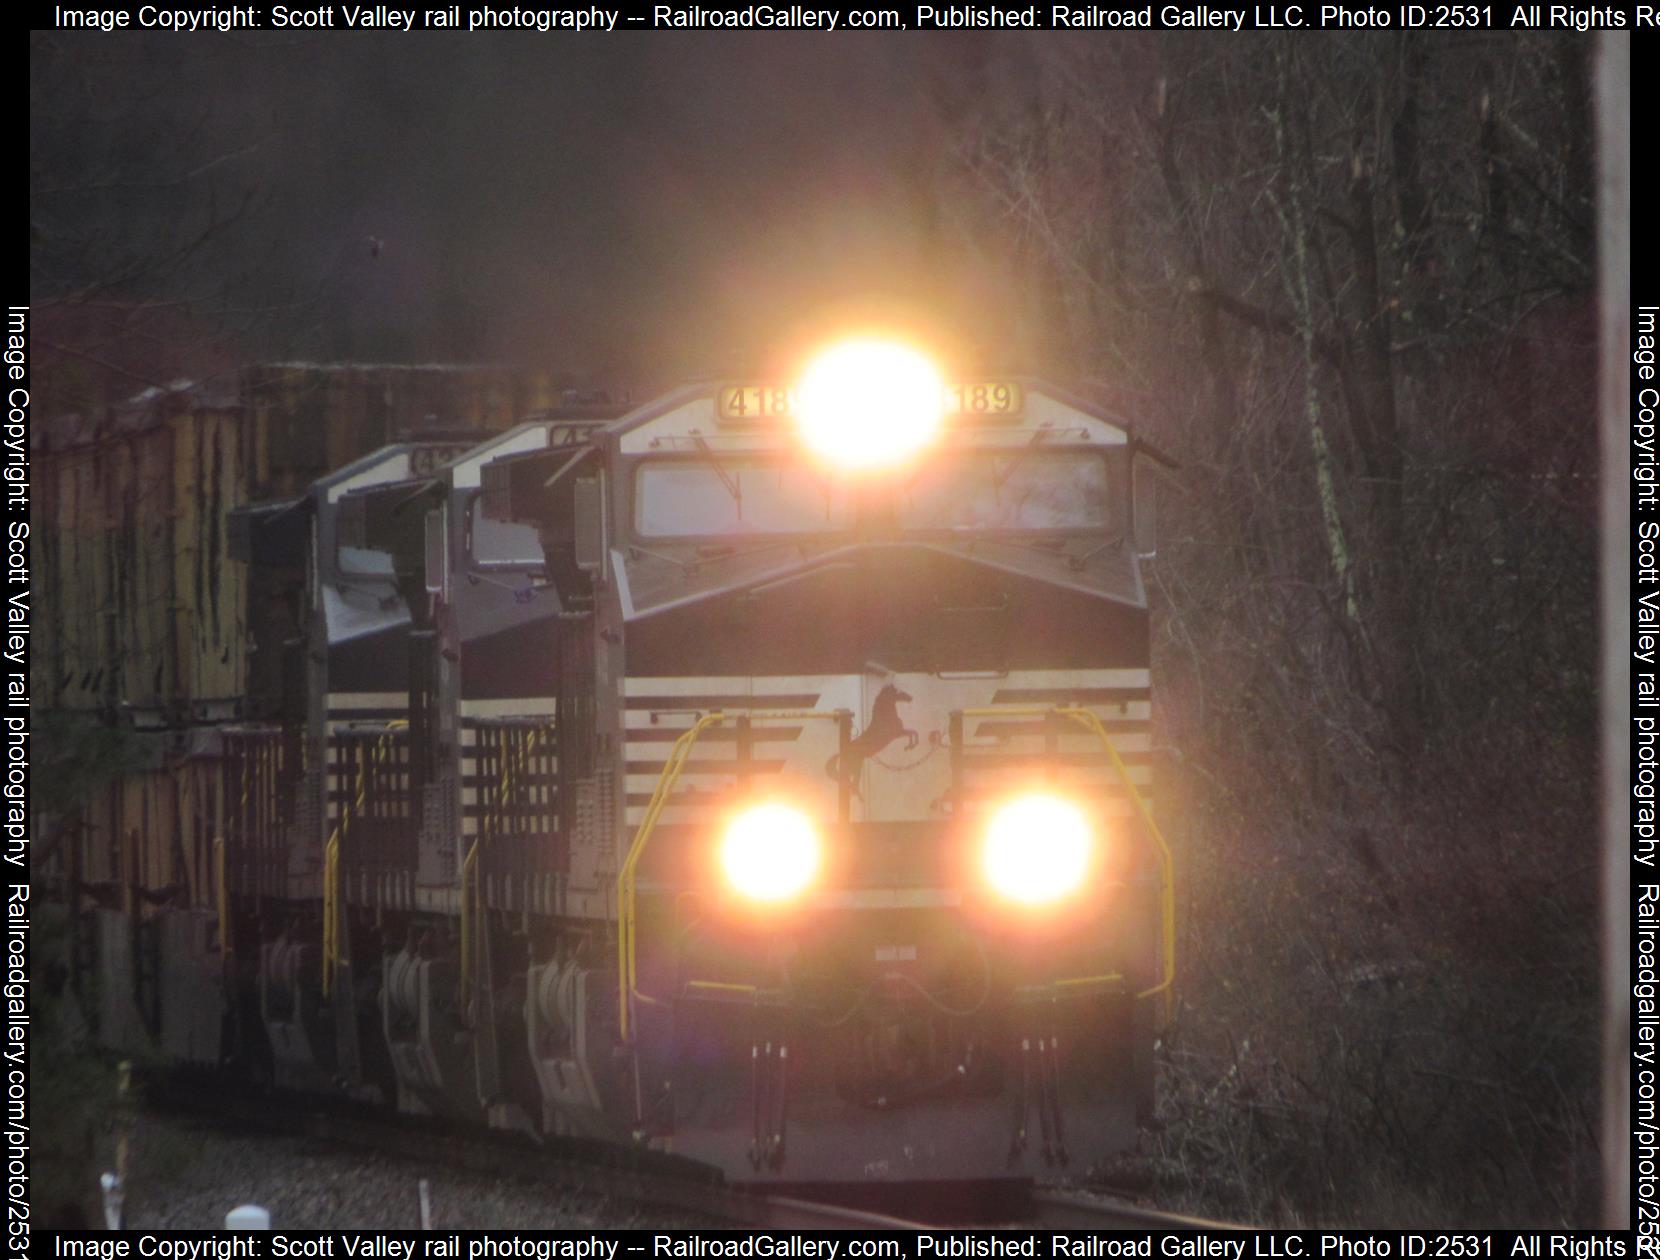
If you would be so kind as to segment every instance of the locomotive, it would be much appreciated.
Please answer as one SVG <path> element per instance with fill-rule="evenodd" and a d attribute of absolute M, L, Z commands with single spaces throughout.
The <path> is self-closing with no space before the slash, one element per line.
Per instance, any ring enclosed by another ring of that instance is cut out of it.
<path fill-rule="evenodd" d="M 333 1090 L 509 1128 L 646 1144 L 718 1167 L 732 1180 L 800 1184 L 1029 1177 L 1124 1150 L 1153 1103 L 1153 1051 L 1174 979 L 1172 858 L 1152 814 L 1148 608 L 1141 567 L 1151 551 L 1153 473 L 1167 460 L 1120 421 L 1043 381 L 1014 377 L 948 381 L 914 349 L 868 337 L 832 346 L 787 385 L 733 380 L 685 387 L 636 408 L 577 401 L 495 435 L 429 434 L 379 450 L 317 481 L 300 497 L 232 512 L 233 554 L 294 610 L 281 656 L 278 720 L 224 724 L 214 750 L 224 808 L 208 904 L 193 907 L 159 1023 L 195 1031 L 163 1040 L 195 1057 L 239 1061 L 290 1087 Z"/>

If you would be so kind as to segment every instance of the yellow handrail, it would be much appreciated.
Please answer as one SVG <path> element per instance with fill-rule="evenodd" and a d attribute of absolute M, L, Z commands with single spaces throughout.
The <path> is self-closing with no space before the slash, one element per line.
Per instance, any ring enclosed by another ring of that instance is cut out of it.
<path fill-rule="evenodd" d="M 476 872 L 482 835 L 475 838 L 464 860 L 461 875 L 461 975 L 459 988 L 464 999 L 470 991 L 471 984 L 473 931 L 471 920 L 476 908 L 477 885 Z M 499 817 L 506 804 L 509 790 L 516 771 L 524 769 L 532 752 L 547 728 L 539 726 L 532 729 L 515 759 L 502 756 L 502 771 L 498 785 L 498 807 L 496 811 L 484 813 L 480 819 L 481 830 L 486 818 Z"/>
<path fill-rule="evenodd" d="M 215 863 L 216 904 L 222 969 L 228 964 L 232 954 L 232 945 L 229 926 L 230 922 L 227 879 L 227 865 L 226 842 L 222 836 L 214 841 Z"/>
<path fill-rule="evenodd" d="M 364 806 L 371 770 L 378 766 L 393 734 L 408 727 L 408 720 L 398 719 L 386 723 L 387 728 L 376 742 L 368 765 L 359 777 L 358 789 L 354 799 L 341 813 L 325 845 L 323 892 L 323 956 L 322 989 L 325 997 L 331 996 L 335 971 L 340 961 L 342 932 L 339 881 L 340 848 L 351 818 Z"/>
<path fill-rule="evenodd" d="M 458 987 L 463 1003 L 470 991 L 470 981 L 472 966 L 472 912 L 471 899 L 476 887 L 476 871 L 481 837 L 475 837 L 462 863 L 461 880 L 460 915 L 460 938 L 461 967 Z"/>
<path fill-rule="evenodd" d="M 635 878 L 638 864 L 696 741 L 708 727 L 733 719 L 736 715 L 718 711 L 701 716 L 674 742 L 617 878 L 619 928 L 618 939 L 619 1025 L 624 1042 L 630 1035 L 631 1001 L 652 1001 L 637 989 Z M 964 716 L 1062 716 L 1095 733 L 1128 791 L 1158 850 L 1161 879 L 1161 946 L 1162 976 L 1159 983 L 1135 995 L 1140 999 L 1164 993 L 1167 1013 L 1172 998 L 1175 965 L 1173 859 L 1170 848 L 1100 720 L 1091 710 L 1074 706 L 1000 706 L 962 710 Z M 746 714 L 767 721 L 819 718 L 840 719 L 844 711 L 798 710 Z"/>
<path fill-rule="evenodd" d="M 622 1038 L 626 1043 L 630 1032 L 631 999 L 652 1001 L 637 989 L 635 938 L 636 926 L 635 877 L 638 864 L 694 744 L 708 727 L 742 716 L 765 722 L 817 719 L 842 720 L 848 713 L 843 710 L 763 710 L 734 714 L 718 711 L 701 716 L 674 742 L 617 878 L 619 929 L 618 933 L 619 1021 Z"/>
<path fill-rule="evenodd" d="M 1107 753 L 1113 767 L 1128 790 L 1142 821 L 1155 843 L 1160 861 L 1161 893 L 1161 947 L 1162 977 L 1159 983 L 1137 994 L 1138 999 L 1164 994 L 1167 1019 L 1171 1011 L 1175 965 L 1173 857 L 1169 846 L 1100 720 L 1092 710 L 1078 706 L 995 706 L 962 710 L 964 716 L 981 717 L 1014 716 L 1047 716 L 1051 714 L 1071 720 L 1097 736 Z"/>
<path fill-rule="evenodd" d="M 221 837 L 215 841 L 217 862 L 216 881 L 216 894 L 219 935 L 223 960 L 229 960 L 232 954 L 228 881 L 228 847 L 225 839 Z M 250 773 L 250 757 L 245 754 L 239 763 L 242 783 L 236 817 L 237 823 L 236 834 L 246 844 L 248 827 L 248 808 L 252 793 L 252 777 Z"/>

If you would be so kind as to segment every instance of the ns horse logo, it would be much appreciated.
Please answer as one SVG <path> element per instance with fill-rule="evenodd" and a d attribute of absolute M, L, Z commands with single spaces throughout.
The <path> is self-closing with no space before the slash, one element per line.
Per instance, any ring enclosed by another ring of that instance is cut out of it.
<path fill-rule="evenodd" d="M 870 718 L 862 732 L 850 741 L 844 753 L 833 755 L 826 763 L 825 772 L 831 779 L 845 783 L 854 795 L 859 795 L 857 781 L 865 760 L 878 754 L 891 743 L 904 737 L 906 750 L 914 748 L 919 740 L 918 733 L 905 726 L 898 712 L 898 704 L 911 701 L 913 697 L 889 682 L 881 688 L 874 701 Z"/>

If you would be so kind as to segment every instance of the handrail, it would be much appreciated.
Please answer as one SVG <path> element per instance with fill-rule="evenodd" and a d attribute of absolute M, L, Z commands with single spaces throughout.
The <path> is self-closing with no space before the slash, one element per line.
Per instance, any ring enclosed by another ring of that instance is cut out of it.
<path fill-rule="evenodd" d="M 217 864 L 216 877 L 216 906 L 223 967 L 227 966 L 232 954 L 228 876 L 228 844 L 222 835 L 215 842 Z M 236 835 L 245 843 L 250 829 L 248 809 L 252 796 L 252 778 L 249 753 L 245 752 L 239 762 L 242 785 L 236 815 Z"/>
<path fill-rule="evenodd" d="M 476 871 L 482 837 L 476 835 L 462 863 L 460 895 L 460 952 L 461 964 L 457 987 L 461 1010 L 465 1014 L 467 1001 L 471 995 L 471 983 L 473 960 L 473 900 L 477 893 L 478 884 Z"/>
<path fill-rule="evenodd" d="M 1160 861 L 1161 957 L 1162 976 L 1159 983 L 1136 994 L 1137 999 L 1163 994 L 1167 1019 L 1171 1013 L 1175 967 L 1174 908 L 1174 863 L 1170 848 L 1099 718 L 1092 710 L 1079 706 L 993 706 L 961 710 L 964 716 L 981 717 L 1008 716 L 1057 716 L 1071 720 L 1097 736 L 1107 752 L 1112 765 L 1127 789 L 1144 825 L 1155 842 Z"/>
<path fill-rule="evenodd" d="M 617 878 L 618 906 L 618 984 L 620 1033 L 625 1042 L 629 1039 L 632 1001 L 655 1001 L 637 989 L 637 934 L 636 875 L 639 862 L 695 743 L 708 728 L 741 716 L 767 721 L 824 718 L 839 720 L 845 715 L 843 710 L 797 710 L 732 713 L 717 711 L 700 716 L 673 744 Z M 1174 865 L 1171 850 L 1099 718 L 1091 710 L 1076 706 L 997 706 L 961 710 L 965 716 L 1059 716 L 1073 721 L 1098 737 L 1131 797 L 1156 846 L 1161 866 L 1161 977 L 1159 983 L 1135 995 L 1140 999 L 1164 994 L 1167 1016 L 1174 991 Z"/>
<path fill-rule="evenodd" d="M 396 719 L 385 723 L 386 729 L 376 741 L 370 760 L 359 780 L 356 797 L 341 813 L 325 845 L 323 892 L 323 951 L 322 990 L 325 997 L 332 996 L 334 973 L 340 963 L 342 932 L 339 881 L 340 848 L 351 819 L 365 804 L 371 770 L 377 767 L 393 735 L 410 724 L 404 719 Z"/>
<path fill-rule="evenodd" d="M 480 817 L 480 834 L 476 836 L 462 864 L 460 910 L 461 973 L 459 987 L 463 1000 L 470 994 L 472 970 L 474 900 L 477 895 L 477 868 L 485 818 L 499 817 L 506 807 L 509 790 L 517 772 L 527 765 L 533 750 L 547 729 L 544 724 L 532 727 L 516 758 L 502 757 L 502 771 L 498 784 L 497 810 Z M 482 914 L 482 908 L 477 906 L 477 912 Z"/>
<path fill-rule="evenodd" d="M 230 919 L 227 880 L 227 856 L 225 839 L 221 836 L 214 840 L 215 868 L 215 896 L 222 970 L 228 967 L 233 952 L 230 934 Z"/>
<path fill-rule="evenodd" d="M 624 1043 L 630 1036 L 631 999 L 654 1001 L 637 990 L 635 877 L 638 864 L 696 741 L 708 727 L 741 717 L 767 722 L 812 719 L 843 720 L 848 711 L 839 710 L 747 710 L 738 715 L 719 710 L 700 716 L 673 744 L 617 877 L 618 911 L 618 958 L 619 1028 Z"/>

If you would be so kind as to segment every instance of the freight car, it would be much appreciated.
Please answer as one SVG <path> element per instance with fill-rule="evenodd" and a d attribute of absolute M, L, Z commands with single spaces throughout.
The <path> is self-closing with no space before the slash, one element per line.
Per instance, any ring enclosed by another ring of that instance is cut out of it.
<path fill-rule="evenodd" d="M 303 633 L 288 654 L 281 721 L 225 730 L 219 760 L 227 809 L 202 957 L 220 956 L 225 1017 L 218 1051 L 289 1081 L 534 1130 L 650 1143 L 717 1166 L 736 1179 L 800 1183 L 1019 1177 L 1122 1150 L 1152 1102 L 1152 1049 L 1174 982 L 1172 858 L 1151 814 L 1148 622 L 1142 564 L 1151 547 L 1150 472 L 1163 459 L 1119 422 L 1046 383 L 1014 378 L 945 381 L 914 351 L 867 339 L 826 351 L 791 385 L 737 382 L 688 387 L 620 415 L 599 408 L 541 418 L 465 450 L 394 446 L 318 481 L 300 501 L 244 512 L 237 530 L 247 559 L 303 571 Z"/>

